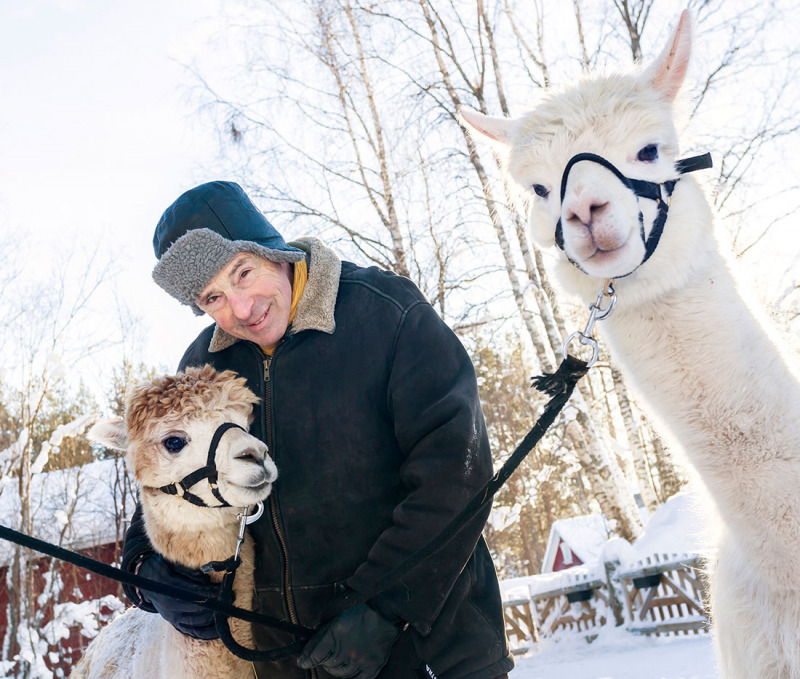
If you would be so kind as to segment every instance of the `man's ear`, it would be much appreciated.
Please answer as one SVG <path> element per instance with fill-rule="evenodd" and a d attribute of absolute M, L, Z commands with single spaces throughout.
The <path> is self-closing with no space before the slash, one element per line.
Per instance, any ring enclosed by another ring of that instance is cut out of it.
<path fill-rule="evenodd" d="M 466 107 L 462 107 L 459 112 L 458 117 L 460 123 L 475 137 L 475 133 L 492 141 L 501 143 L 505 145 L 510 145 L 510 136 L 515 120 L 506 118 L 499 118 L 487 116 L 473 109 Z"/>

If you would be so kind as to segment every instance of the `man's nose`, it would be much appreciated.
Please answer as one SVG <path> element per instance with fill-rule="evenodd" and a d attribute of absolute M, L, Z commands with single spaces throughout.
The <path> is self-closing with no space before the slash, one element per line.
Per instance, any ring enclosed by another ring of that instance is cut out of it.
<path fill-rule="evenodd" d="M 235 317 L 240 320 L 245 320 L 249 319 L 252 309 L 252 301 L 248 294 L 237 291 L 231 291 L 228 296 L 228 300 Z"/>

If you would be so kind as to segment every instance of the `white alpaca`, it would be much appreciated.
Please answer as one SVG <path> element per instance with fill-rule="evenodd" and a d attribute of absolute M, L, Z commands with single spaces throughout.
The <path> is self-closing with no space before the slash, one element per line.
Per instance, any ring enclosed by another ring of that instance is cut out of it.
<path fill-rule="evenodd" d="M 722 673 L 726 678 L 800 678 L 800 583 L 795 570 L 800 557 L 800 385 L 775 343 L 766 335 L 763 321 L 742 301 L 730 270 L 714 239 L 710 206 L 694 178 L 686 175 L 676 183 L 661 241 L 651 258 L 639 267 L 656 213 L 655 200 L 637 198 L 610 169 L 590 159 L 577 162 L 568 174 L 560 201 L 562 173 L 575 154 L 592 152 L 610 161 L 627 177 L 662 183 L 678 176 L 675 166 L 678 148 L 672 108 L 688 67 L 691 44 L 691 24 L 686 12 L 660 58 L 640 73 L 593 78 L 551 96 L 517 120 L 490 118 L 473 111 L 462 111 L 462 119 L 471 130 L 507 146 L 509 174 L 529 194 L 529 224 L 539 247 L 553 246 L 560 219 L 563 245 L 555 273 L 565 290 L 593 302 L 605 279 L 616 279 L 617 309 L 602 325 L 613 353 L 651 409 L 678 440 L 705 483 L 722 519 L 716 563 L 711 563 L 711 607 Z"/>
<path fill-rule="evenodd" d="M 220 373 L 207 366 L 168 377 L 160 377 L 134 388 L 127 398 L 125 418 L 96 424 L 88 436 L 114 449 L 125 450 L 139 487 L 147 532 L 155 550 L 171 561 L 196 569 L 211 561 L 222 561 L 234 555 L 238 534 L 237 514 L 244 507 L 266 499 L 278 474 L 264 443 L 246 432 L 253 405 L 258 399 L 232 371 Z M 252 664 L 233 656 L 220 641 L 202 641 L 183 635 L 158 615 L 133 608 L 104 628 L 91 644 L 71 675 L 74 679 L 234 679 L 253 678 Z M 220 440 L 216 454 L 219 494 L 234 507 L 215 508 L 220 504 L 204 479 L 189 489 L 210 507 L 198 506 L 159 489 L 204 466 L 212 437 L 218 426 L 229 421 L 242 427 L 227 430 Z M 251 539 L 246 537 L 234 583 L 237 605 L 251 609 L 253 586 L 253 548 Z M 230 618 L 232 634 L 240 644 L 252 648 L 251 624 Z"/>

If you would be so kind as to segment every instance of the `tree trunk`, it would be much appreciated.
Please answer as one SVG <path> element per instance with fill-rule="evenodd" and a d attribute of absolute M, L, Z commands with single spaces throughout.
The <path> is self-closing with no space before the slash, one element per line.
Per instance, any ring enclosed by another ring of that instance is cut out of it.
<path fill-rule="evenodd" d="M 611 366 L 611 375 L 617 400 L 623 420 L 627 437 L 632 455 L 633 464 L 642 500 L 648 512 L 652 514 L 658 506 L 659 502 L 652 484 L 652 480 L 647 459 L 647 454 L 640 437 L 638 427 L 632 411 L 628 393 L 622 375 L 616 367 Z"/>
<path fill-rule="evenodd" d="M 637 508 L 631 493 L 627 491 L 627 483 L 616 461 L 604 452 L 608 449 L 594 434 L 594 429 L 590 424 L 588 415 L 579 408 L 576 420 L 569 423 L 566 430 L 581 461 L 582 466 L 592 486 L 592 490 L 603 512 L 608 519 L 617 519 L 617 533 L 629 541 L 634 541 L 641 531 L 641 522 Z"/>

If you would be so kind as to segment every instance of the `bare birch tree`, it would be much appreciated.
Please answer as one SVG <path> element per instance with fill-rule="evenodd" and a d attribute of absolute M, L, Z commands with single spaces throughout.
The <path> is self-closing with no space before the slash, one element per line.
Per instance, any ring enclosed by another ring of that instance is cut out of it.
<path fill-rule="evenodd" d="M 87 322 L 89 302 L 109 275 L 110 264 L 101 265 L 96 252 L 79 265 L 68 255 L 63 256 L 59 267 L 51 276 L 40 278 L 38 286 L 27 281 L 15 281 L 12 298 L 16 301 L 14 321 L 7 326 L 9 343 L 1 366 L 7 376 L 4 394 L 8 421 L 13 427 L 12 441 L 0 457 L 0 478 L 4 486 L 12 485 L 19 500 L 18 530 L 29 535 L 34 533 L 34 518 L 39 499 L 31 491 L 34 476 L 41 473 L 72 433 L 57 429 L 70 418 L 70 410 L 64 408 L 65 385 L 69 370 L 78 362 L 104 347 L 109 339 Z M 39 647 L 32 636 L 41 628 L 40 611 L 37 607 L 35 556 L 30 550 L 16 547 L 8 573 L 9 604 L 7 613 L 8 627 L 3 644 L 3 660 L 18 659 L 17 677 L 29 677 L 41 659 L 36 657 Z M 62 409 L 59 417 L 53 418 L 53 407 Z"/>
<path fill-rule="evenodd" d="M 289 3 L 241 2 L 236 42 L 247 46 L 239 74 L 224 83 L 201 80 L 206 103 L 224 137 L 229 166 L 262 198 L 266 212 L 298 218 L 332 235 L 356 257 L 410 276 L 426 291 L 444 317 L 457 328 L 502 327 L 514 318 L 541 370 L 555 367 L 563 336 L 580 324 L 585 310 L 557 304 L 544 264 L 546 255 L 531 248 L 517 198 L 502 181 L 502 159 L 486 149 L 476 148 L 457 123 L 457 109 L 465 104 L 493 114 L 507 113 L 547 86 L 596 67 L 629 65 L 657 47 L 680 8 L 664 0 L 608 0 L 600 4 L 575 1 L 558 6 L 510 0 L 394 0 L 385 4 L 350 0 L 309 0 Z M 575 502 L 570 511 L 600 508 L 627 538 L 637 535 L 640 520 L 629 486 L 637 484 L 648 508 L 678 489 L 682 480 L 616 374 L 591 375 L 577 395 L 573 426 L 559 426 L 563 437 L 559 454 L 581 461 L 580 484 L 592 502 Z M 788 0 L 734 7 L 719 0 L 690 0 L 701 30 L 717 37 L 716 48 L 702 54 L 699 79 L 687 125 L 701 129 L 706 111 L 725 100 L 724 90 L 770 61 L 778 64 L 777 51 L 759 52 L 758 32 L 774 34 L 776 18 L 790 11 Z M 724 132 L 717 126 L 707 140 L 741 139 L 722 149 L 720 207 L 740 193 L 755 162 L 780 141 L 796 137 L 790 88 L 777 87 L 755 114 Z M 611 439 L 612 410 L 621 419 L 613 438 L 626 449 L 624 466 L 634 478 L 626 479 Z M 766 236 L 759 233 L 739 239 L 743 255 Z M 533 471 L 515 491 L 533 493 Z M 791 83 L 789 65 L 775 83 Z M 783 43 L 781 56 L 792 55 L 794 47 Z M 532 564 L 536 549 L 526 549 L 526 560 Z M 739 100 L 754 105 L 744 89 Z M 786 285 L 788 300 L 798 283 Z"/>

